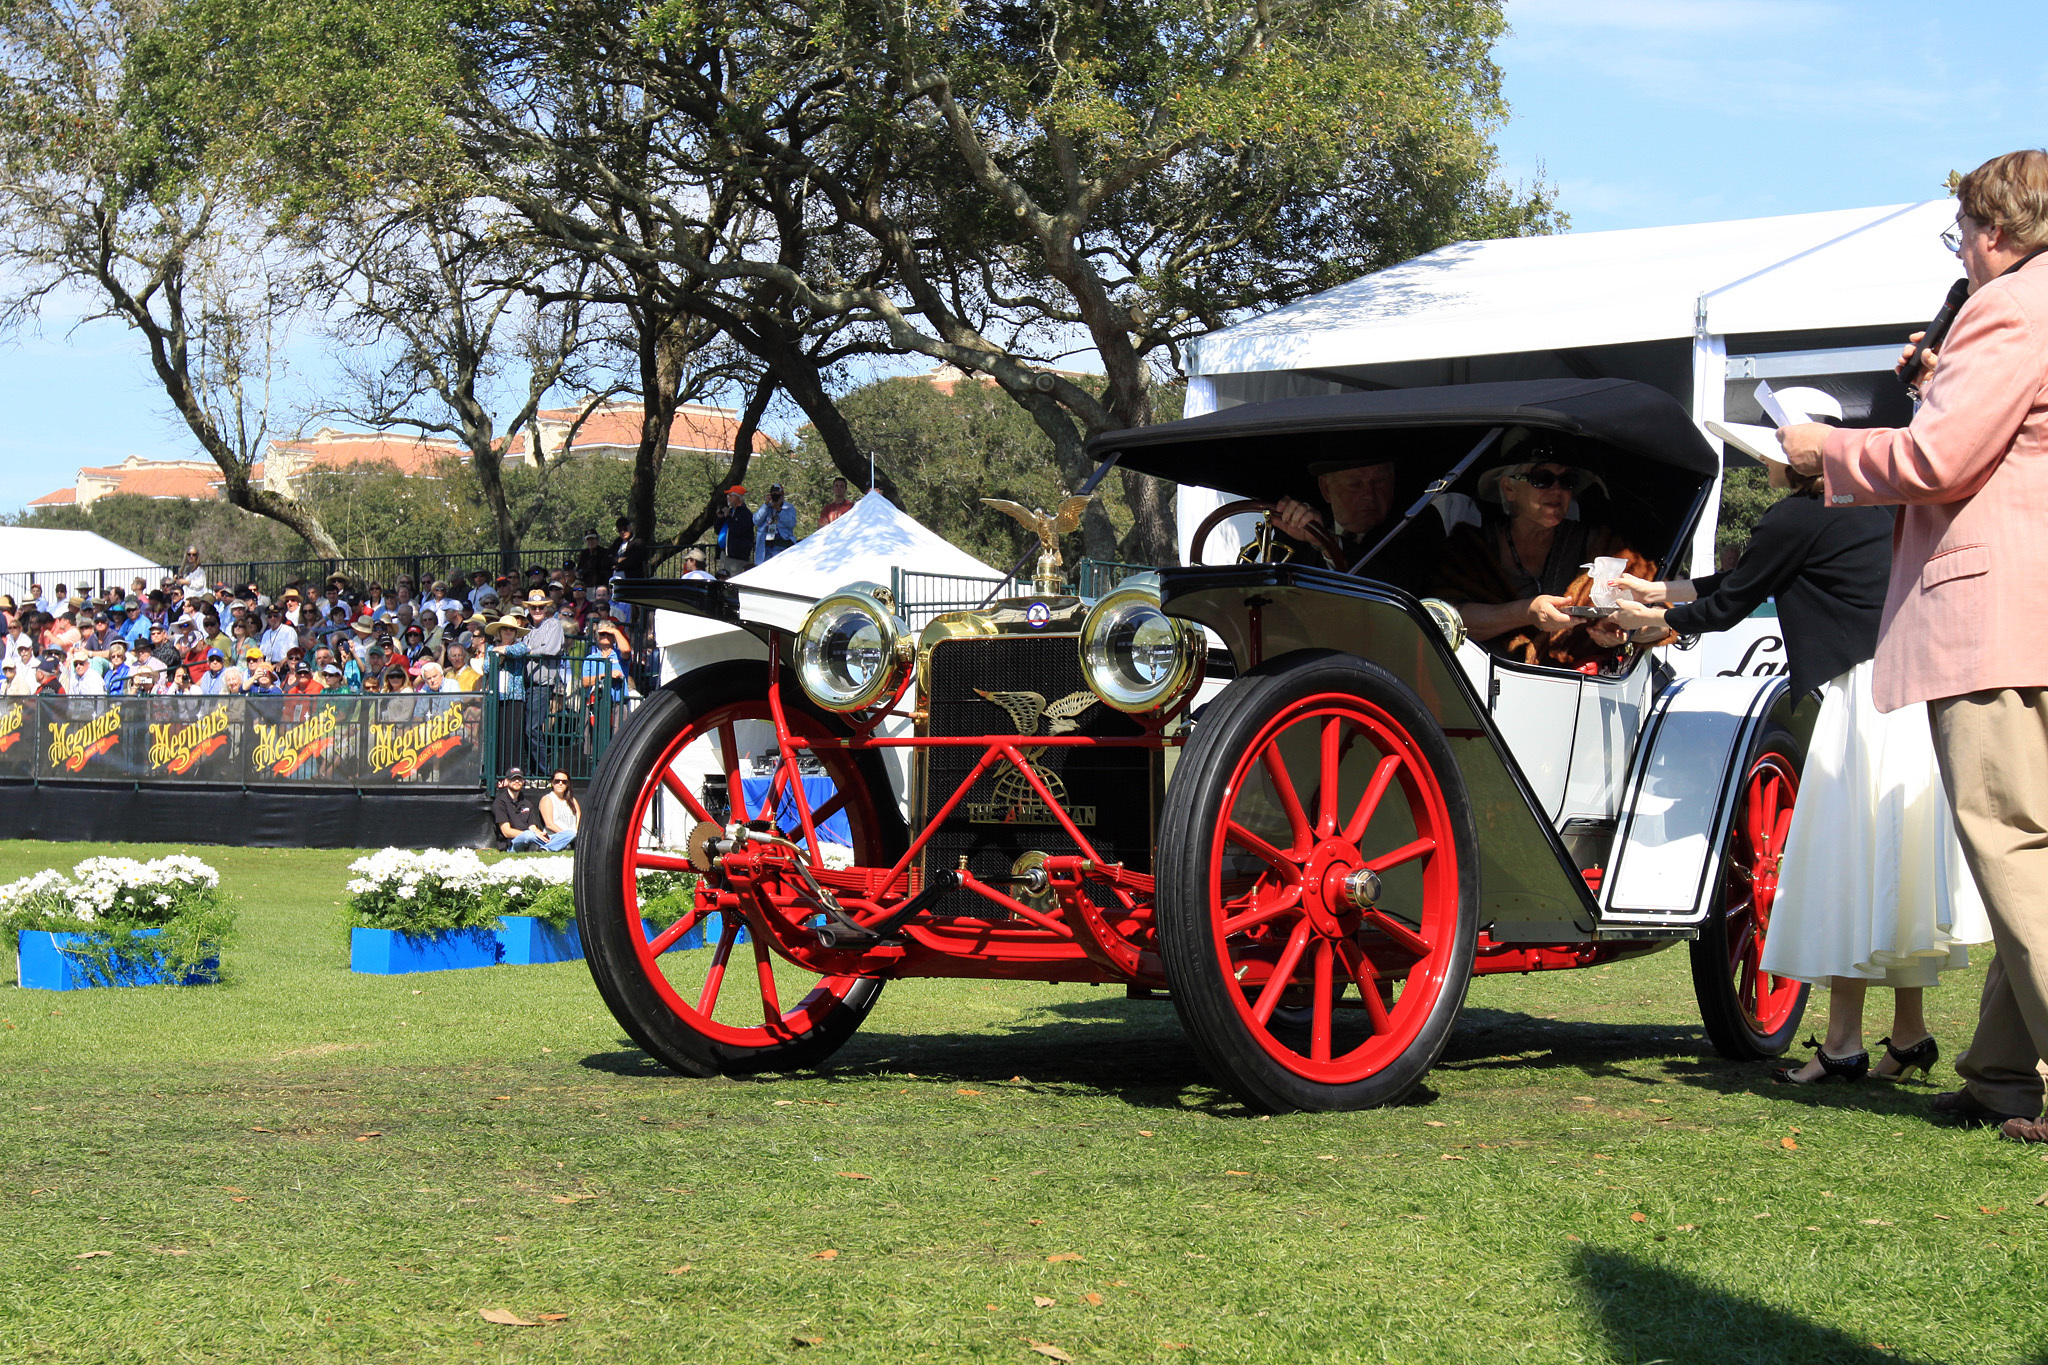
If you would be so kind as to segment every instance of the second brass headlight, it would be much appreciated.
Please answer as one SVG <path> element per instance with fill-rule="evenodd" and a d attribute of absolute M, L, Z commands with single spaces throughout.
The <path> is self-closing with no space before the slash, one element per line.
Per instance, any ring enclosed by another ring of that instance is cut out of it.
<path fill-rule="evenodd" d="M 1140 574 L 1128 579 L 1094 605 L 1084 621 L 1078 641 L 1083 674 L 1089 686 L 1107 706 L 1129 713 L 1145 713 L 1168 709 L 1180 701 L 1198 676 L 1205 638 L 1199 628 L 1162 611 L 1157 575 Z"/>
<path fill-rule="evenodd" d="M 804 692 L 821 707 L 837 712 L 855 712 L 892 695 L 912 654 L 909 643 L 882 587 L 857 582 L 821 600 L 808 616 L 796 641 L 795 660 Z"/>

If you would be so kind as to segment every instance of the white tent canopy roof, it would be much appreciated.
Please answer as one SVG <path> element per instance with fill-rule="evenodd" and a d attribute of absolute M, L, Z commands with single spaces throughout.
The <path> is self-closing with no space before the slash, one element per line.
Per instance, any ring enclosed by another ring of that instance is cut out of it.
<path fill-rule="evenodd" d="M 165 570 L 147 559 L 95 533 L 87 531 L 0 526 L 0 590 L 20 599 L 30 582 L 41 582 L 46 590 L 53 592 L 59 580 L 75 587 L 74 578 L 99 588 L 99 571 L 104 571 L 107 585 L 127 587 L 131 578 L 142 575 L 154 586 Z"/>
<path fill-rule="evenodd" d="M 1404 361 L 1562 349 L 1718 334 L 1800 331 L 1902 324 L 1929 317 L 1962 267 L 1937 239 L 1958 212 L 1954 199 L 1911 204 L 1680 226 L 1457 243 L 1209 335 L 1196 343 L 1191 372 L 1206 375 L 1341 368 Z"/>
<path fill-rule="evenodd" d="M 812 603 L 847 583 L 864 580 L 889 585 L 892 569 L 988 579 L 999 579 L 1002 574 L 934 533 L 874 491 L 860 498 L 850 512 L 776 557 L 737 575 L 730 581 L 741 589 L 741 611 L 747 619 L 794 628 L 800 626 Z M 803 598 L 801 604 L 767 592 L 746 592 L 750 587 Z"/>

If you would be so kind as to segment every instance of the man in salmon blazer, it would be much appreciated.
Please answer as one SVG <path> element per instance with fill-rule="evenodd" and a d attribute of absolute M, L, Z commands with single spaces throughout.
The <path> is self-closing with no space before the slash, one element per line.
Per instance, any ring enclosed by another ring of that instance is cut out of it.
<path fill-rule="evenodd" d="M 1902 504 L 1874 672 L 1873 698 L 1881 711 L 1926 701 L 1945 787 L 1968 862 L 1986 903 L 1996 943 L 1973 1040 L 1956 1064 L 1965 1088 L 1934 1099 L 1936 1114 L 1967 1125 L 2000 1124 L 2005 1137 L 2048 1143 L 2039 1061 L 2048 1055 L 2048 610 L 2040 591 L 2048 576 L 2048 258 L 2048 152 L 2028 150 L 1995 157 L 1959 182 L 1957 226 L 1944 239 L 1961 258 L 1972 288 L 1922 385 L 1925 399 L 1908 428 L 1851 430 L 1806 423 L 1779 432 L 1795 470 L 1824 473 L 1829 506 Z"/>

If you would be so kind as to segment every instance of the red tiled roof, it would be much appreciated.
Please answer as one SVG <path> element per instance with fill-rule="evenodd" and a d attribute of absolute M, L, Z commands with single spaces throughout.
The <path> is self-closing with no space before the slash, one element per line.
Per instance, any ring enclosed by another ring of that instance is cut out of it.
<path fill-rule="evenodd" d="M 216 497 L 217 476 L 203 470 L 185 467 L 155 469 L 144 467 L 128 469 L 121 474 L 112 492 L 152 498 L 209 499 Z"/>
<path fill-rule="evenodd" d="M 65 487 L 28 502 L 27 507 L 57 506 L 74 505 L 77 500 L 75 487 Z"/>
<path fill-rule="evenodd" d="M 688 408 L 677 411 L 670 426 L 669 449 L 730 453 L 738 431 L 738 419 L 724 410 Z M 644 410 L 637 404 L 608 404 L 593 411 L 577 430 L 572 449 L 608 448 L 638 449 Z M 540 411 L 535 415 L 543 425 L 560 428 L 573 423 L 581 411 L 580 407 Z M 757 455 L 773 447 L 771 439 L 756 430 L 752 446 Z M 523 430 L 507 444 L 507 453 L 524 455 L 526 448 Z"/>
<path fill-rule="evenodd" d="M 360 464 L 388 465 L 408 475 L 431 473 L 446 458 L 466 458 L 466 450 L 458 443 L 446 440 L 424 440 L 414 437 L 377 433 L 328 433 L 297 441 L 273 441 L 272 451 L 288 451 L 306 466 L 319 469 L 343 469 Z"/>

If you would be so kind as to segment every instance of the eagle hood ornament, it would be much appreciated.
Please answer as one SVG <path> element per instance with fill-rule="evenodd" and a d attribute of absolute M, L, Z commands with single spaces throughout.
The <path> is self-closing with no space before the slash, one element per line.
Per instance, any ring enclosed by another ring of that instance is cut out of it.
<path fill-rule="evenodd" d="M 983 497 L 981 502 L 1012 517 L 1038 537 L 1041 549 L 1034 574 L 1033 591 L 1043 595 L 1061 595 L 1066 588 L 1058 537 L 1078 528 L 1083 514 L 1093 497 L 1091 493 L 1066 497 L 1058 503 L 1053 513 L 1030 509 L 1008 499 Z"/>

